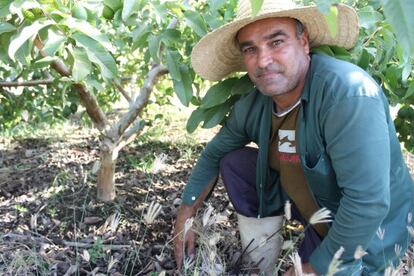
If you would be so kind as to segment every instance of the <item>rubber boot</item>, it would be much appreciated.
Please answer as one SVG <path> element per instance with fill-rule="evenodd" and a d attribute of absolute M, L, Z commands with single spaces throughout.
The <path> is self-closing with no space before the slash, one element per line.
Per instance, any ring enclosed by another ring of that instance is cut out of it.
<path fill-rule="evenodd" d="M 283 241 L 280 230 L 283 224 L 283 216 L 279 216 L 260 218 L 246 217 L 237 213 L 239 230 L 243 252 L 245 252 L 243 256 L 243 262 L 251 267 L 252 265 L 260 270 L 261 273 L 265 275 L 272 275 L 276 266 L 278 257 L 283 243 Z"/>

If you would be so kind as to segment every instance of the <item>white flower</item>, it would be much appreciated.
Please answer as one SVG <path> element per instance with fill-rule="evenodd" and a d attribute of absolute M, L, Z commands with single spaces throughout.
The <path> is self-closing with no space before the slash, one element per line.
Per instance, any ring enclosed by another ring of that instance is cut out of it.
<path fill-rule="evenodd" d="M 364 255 L 368 254 L 362 247 L 361 245 L 358 245 L 354 253 L 354 259 L 357 260 L 361 259 Z"/>
<path fill-rule="evenodd" d="M 211 220 L 210 218 L 212 213 L 214 209 L 210 204 L 209 204 L 203 215 L 202 219 L 203 227 L 206 227 L 212 225 L 214 222 L 214 216 Z"/>
<path fill-rule="evenodd" d="M 161 211 L 162 207 L 159 203 L 152 201 L 149 207 L 148 207 L 146 215 L 144 216 L 144 220 L 147 225 L 148 225 L 152 224 Z"/>
<path fill-rule="evenodd" d="M 325 208 L 320 209 L 312 215 L 309 221 L 310 224 L 315 225 L 313 224 L 323 223 L 327 223 L 332 221 L 331 216 L 331 211 L 324 207 Z"/>
<path fill-rule="evenodd" d="M 377 237 L 381 240 L 385 239 L 384 238 L 385 233 L 385 229 L 383 229 L 380 227 L 379 227 L 376 233 Z"/>
<path fill-rule="evenodd" d="M 155 174 L 163 170 L 166 166 L 165 162 L 167 158 L 167 155 L 163 153 L 162 152 L 159 156 L 158 154 L 154 160 L 151 171 L 152 171 L 153 174 Z"/>
<path fill-rule="evenodd" d="M 292 255 L 289 256 L 292 262 L 294 267 L 295 273 L 296 276 L 301 276 L 303 275 L 302 264 L 301 259 L 298 253 L 298 252 L 295 251 Z"/>
<path fill-rule="evenodd" d="M 113 214 L 108 218 L 109 226 L 110 230 L 114 233 L 118 227 L 121 219 L 121 214 L 117 212 Z"/>
<path fill-rule="evenodd" d="M 400 272 L 396 269 L 395 269 L 391 266 L 389 267 L 387 267 L 384 272 L 384 276 L 399 276 L 400 274 Z"/>
<path fill-rule="evenodd" d="M 397 244 L 395 244 L 394 250 L 396 254 L 397 258 L 398 257 L 401 255 L 401 251 L 402 251 L 401 245 Z"/>
<path fill-rule="evenodd" d="M 185 237 L 187 233 L 191 228 L 193 224 L 194 220 L 194 218 L 192 217 L 190 218 L 188 218 L 185 223 L 184 226 L 184 237 Z"/>
<path fill-rule="evenodd" d="M 407 230 L 411 236 L 413 239 L 414 237 L 414 228 L 411 226 L 407 226 Z"/>
<path fill-rule="evenodd" d="M 345 250 L 344 247 L 340 246 L 340 248 L 336 251 L 334 255 L 334 259 L 338 260 L 340 259 L 342 255 Z"/>
<path fill-rule="evenodd" d="M 84 261 L 85 260 L 87 262 L 91 261 L 90 260 L 90 255 L 89 253 L 85 248 L 82 253 L 80 255 Z"/>
<path fill-rule="evenodd" d="M 291 219 L 291 204 L 289 200 L 287 200 L 284 207 L 284 214 L 286 219 L 289 220 Z"/>
<path fill-rule="evenodd" d="M 108 264 L 107 273 L 111 272 L 110 271 L 113 267 L 119 260 L 115 259 L 112 255 L 111 257 Z"/>
<path fill-rule="evenodd" d="M 37 224 L 38 214 L 40 213 L 35 213 L 37 214 L 31 215 L 30 223 L 30 227 L 31 229 L 36 231 L 37 229 Z"/>
<path fill-rule="evenodd" d="M 328 267 L 328 271 L 326 275 L 327 276 L 332 276 L 336 274 L 338 272 L 344 269 L 339 267 L 342 263 L 342 261 L 340 259 L 344 251 L 344 247 L 341 246 L 336 252 Z"/>

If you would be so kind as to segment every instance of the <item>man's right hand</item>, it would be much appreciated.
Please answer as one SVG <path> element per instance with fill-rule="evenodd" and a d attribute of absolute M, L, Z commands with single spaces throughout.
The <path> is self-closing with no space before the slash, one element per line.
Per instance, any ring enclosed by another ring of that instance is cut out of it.
<path fill-rule="evenodd" d="M 195 234 L 192 229 L 189 229 L 184 238 L 184 227 L 187 220 L 194 216 L 195 211 L 193 206 L 181 205 L 177 215 L 176 220 L 174 231 L 174 253 L 177 266 L 178 269 L 181 269 L 185 255 L 190 257 L 195 255 Z"/>

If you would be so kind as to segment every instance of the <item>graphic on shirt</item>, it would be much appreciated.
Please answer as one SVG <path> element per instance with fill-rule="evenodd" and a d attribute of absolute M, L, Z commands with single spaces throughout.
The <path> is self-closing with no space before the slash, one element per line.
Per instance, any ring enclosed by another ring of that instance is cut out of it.
<path fill-rule="evenodd" d="M 278 130 L 279 140 L 278 145 L 278 149 L 280 153 L 296 153 L 295 140 L 295 130 L 284 130 L 280 129 Z"/>

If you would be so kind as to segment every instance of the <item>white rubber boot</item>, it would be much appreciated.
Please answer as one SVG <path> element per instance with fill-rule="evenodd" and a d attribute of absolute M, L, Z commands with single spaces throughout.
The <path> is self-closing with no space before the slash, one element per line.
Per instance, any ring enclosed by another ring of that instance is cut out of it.
<path fill-rule="evenodd" d="M 247 217 L 237 214 L 242 247 L 243 251 L 248 245 L 248 248 L 244 254 L 243 261 L 245 263 L 257 265 L 260 270 L 260 272 L 266 275 L 273 275 L 274 270 L 283 242 L 280 229 L 283 223 L 283 216 L 278 216 L 262 218 Z M 252 245 L 248 244 L 253 240 Z"/>

